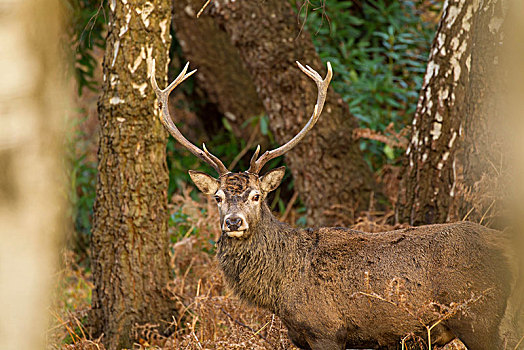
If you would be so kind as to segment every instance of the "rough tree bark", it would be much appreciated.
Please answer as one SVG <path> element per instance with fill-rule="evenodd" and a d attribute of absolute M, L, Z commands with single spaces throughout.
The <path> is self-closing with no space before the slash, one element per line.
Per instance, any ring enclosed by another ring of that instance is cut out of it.
<path fill-rule="evenodd" d="M 218 107 L 219 112 L 227 118 L 236 136 L 247 140 L 253 130 L 241 128 L 243 124 L 252 117 L 264 114 L 264 108 L 249 74 L 243 65 L 238 51 L 232 44 L 227 33 L 221 29 L 212 17 L 208 16 L 196 17 L 197 12 L 201 9 L 203 2 L 199 0 L 180 0 L 173 2 L 174 9 L 173 24 L 176 35 L 186 59 L 191 62 L 192 66 L 198 68 L 197 82 L 206 92 L 210 101 Z M 262 139 L 260 133 L 256 137 L 257 142 Z"/>
<path fill-rule="evenodd" d="M 132 346 L 131 330 L 135 323 L 158 323 L 162 320 L 169 319 L 173 313 L 172 303 L 165 297 L 164 290 L 169 278 L 167 223 L 167 200 L 168 174 L 165 160 L 166 134 L 154 107 L 155 98 L 149 85 L 147 62 L 155 57 L 159 79 L 167 76 L 168 54 L 171 39 L 169 32 L 171 17 L 171 1 L 155 0 L 145 2 L 134 0 L 114 0 L 109 2 L 111 14 L 103 66 L 104 74 L 103 92 L 99 100 L 99 117 L 101 130 L 98 155 L 99 159 L 97 190 L 92 237 L 92 266 L 95 286 L 92 299 L 92 323 L 94 336 L 104 335 L 103 341 L 110 350 Z M 161 86 L 167 83 L 165 79 L 160 79 Z"/>
<path fill-rule="evenodd" d="M 487 0 L 481 2 L 480 6 L 474 9 L 475 14 L 472 29 L 472 41 L 473 51 L 471 57 L 471 64 L 469 84 L 466 96 L 466 105 L 464 126 L 463 178 L 457 206 L 458 213 L 462 217 L 467 215 L 469 220 L 491 225 L 498 225 L 497 220 L 501 214 L 505 193 L 504 185 L 507 168 L 507 149 L 505 145 L 510 125 L 506 124 L 507 117 L 502 115 L 502 107 L 500 101 L 505 83 L 505 78 L 499 66 L 500 62 L 501 48 L 504 37 L 504 23 L 506 15 L 505 1 L 497 0 Z"/>
<path fill-rule="evenodd" d="M 59 15 L 61 2 L 56 0 L 13 0 L 0 2 L 0 55 L 2 63 L 0 67 L 0 105 L 2 125 L 0 131 L 0 305 L 2 312 L 0 319 L 0 350 L 46 349 L 46 330 L 49 325 L 49 309 L 58 254 L 59 242 L 63 237 L 65 208 L 63 154 L 65 103 L 68 94 L 63 83 L 63 68 L 65 64 L 60 58 L 60 48 L 58 44 L 63 32 L 63 24 Z"/>
<path fill-rule="evenodd" d="M 325 68 L 316 52 L 308 33 L 301 30 L 296 14 L 287 1 L 272 0 L 262 1 L 239 1 L 233 2 L 220 0 L 212 2 L 214 16 L 228 33 L 234 45 L 238 48 L 244 64 L 250 73 L 270 120 L 270 127 L 280 143 L 286 142 L 300 130 L 310 117 L 317 93 L 316 87 L 296 66 L 296 60 L 309 65 L 325 75 Z M 352 131 L 357 125 L 356 119 L 350 114 L 347 106 L 331 87 L 321 118 L 305 140 L 285 156 L 295 180 L 295 185 L 306 204 L 308 223 L 315 225 L 350 225 L 361 210 L 369 209 L 370 195 L 378 189 L 370 170 L 364 161 L 357 142 L 352 138 Z"/>
<path fill-rule="evenodd" d="M 478 222 L 483 221 L 500 194 L 499 178 L 502 152 L 500 147 L 501 133 L 495 132 L 497 121 L 495 104 L 500 86 L 495 78 L 498 53 L 500 47 L 503 18 L 502 1 L 447 0 L 444 6 L 442 18 L 434 41 L 414 120 L 410 144 L 407 150 L 407 160 L 396 209 L 397 221 L 408 222 L 413 225 L 436 223 L 466 218 Z"/>
<path fill-rule="evenodd" d="M 465 95 L 468 87 L 469 73 L 471 62 L 471 29 L 473 13 L 473 0 L 447 0 L 444 5 L 442 17 L 432 46 L 424 80 L 412 126 L 412 133 L 410 142 L 406 152 L 407 160 L 396 209 L 396 220 L 402 222 L 408 222 L 412 225 L 446 222 L 449 218 L 452 201 L 456 194 L 456 174 L 457 170 L 456 155 L 460 141 L 465 112 Z"/>

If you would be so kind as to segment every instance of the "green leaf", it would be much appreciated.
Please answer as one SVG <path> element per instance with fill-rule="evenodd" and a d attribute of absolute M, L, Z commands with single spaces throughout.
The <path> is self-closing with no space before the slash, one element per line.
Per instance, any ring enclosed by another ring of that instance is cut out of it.
<path fill-rule="evenodd" d="M 260 119 L 260 128 L 262 135 L 268 135 L 268 117 L 266 116 L 262 116 Z"/>
<path fill-rule="evenodd" d="M 388 145 L 384 145 L 383 151 L 385 155 L 386 155 L 389 160 L 391 160 L 395 159 L 395 156 L 393 148 L 392 148 Z"/>
<path fill-rule="evenodd" d="M 224 117 L 223 119 L 222 117 L 222 122 L 226 130 L 227 130 L 232 133 L 233 131 L 232 127 L 228 120 Z"/>

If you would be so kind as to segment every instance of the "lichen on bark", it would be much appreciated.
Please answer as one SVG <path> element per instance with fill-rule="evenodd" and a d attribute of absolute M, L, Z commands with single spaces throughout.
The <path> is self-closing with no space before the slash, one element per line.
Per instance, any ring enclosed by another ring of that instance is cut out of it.
<path fill-rule="evenodd" d="M 492 205 L 498 201 L 500 182 L 499 176 L 503 171 L 503 153 L 501 145 L 504 138 L 500 125 L 502 121 L 497 104 L 501 85 L 497 59 L 503 38 L 504 1 L 447 0 L 445 4 L 441 20 L 433 45 L 413 124 L 411 140 L 406 153 L 407 159 L 396 211 L 397 221 L 408 222 L 413 225 L 435 223 L 465 219 L 486 223 L 487 213 L 494 212 Z"/>
<path fill-rule="evenodd" d="M 132 347 L 131 330 L 135 323 L 158 323 L 162 320 L 169 319 L 174 312 L 172 303 L 165 296 L 164 289 L 169 279 L 167 228 L 167 198 L 168 176 L 165 158 L 166 134 L 158 118 L 154 94 L 149 91 L 147 61 L 155 57 L 160 85 L 166 84 L 170 36 L 165 23 L 170 23 L 171 5 L 168 1 L 157 0 L 147 1 L 115 0 L 110 3 L 111 13 L 108 29 L 107 46 L 103 64 L 104 76 L 103 90 L 99 100 L 100 142 L 98 154 L 99 164 L 91 248 L 93 276 L 95 285 L 93 292 L 91 321 L 93 337 L 104 335 L 103 341 L 109 349 Z"/>
<path fill-rule="evenodd" d="M 406 151 L 406 161 L 396 209 L 396 221 L 408 222 L 412 225 L 425 224 L 448 221 L 456 186 L 456 155 L 462 130 L 465 111 L 465 96 L 469 78 L 469 63 L 471 51 L 471 25 L 474 2 L 470 0 L 447 0 L 444 5 L 442 16 L 432 46 L 424 80 L 412 125 L 412 132 L 410 142 Z"/>

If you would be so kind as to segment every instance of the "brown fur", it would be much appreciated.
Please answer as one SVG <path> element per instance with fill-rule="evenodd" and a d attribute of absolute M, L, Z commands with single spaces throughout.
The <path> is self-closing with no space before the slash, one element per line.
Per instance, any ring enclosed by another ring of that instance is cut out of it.
<path fill-rule="evenodd" d="M 230 173 L 223 176 L 222 185 L 223 190 L 227 193 L 231 195 L 240 195 L 245 192 L 246 188 L 250 188 L 250 182 L 253 183 L 257 182 L 256 176 L 252 174 L 242 173 Z"/>
<path fill-rule="evenodd" d="M 231 210 L 231 203 L 235 203 L 235 210 L 242 210 L 249 223 L 249 228 L 240 239 L 223 234 L 217 244 L 217 255 L 226 280 L 240 298 L 254 305 L 266 308 L 279 315 L 288 328 L 291 340 L 302 349 L 318 349 L 337 350 L 354 347 L 398 348 L 402 337 L 412 332 L 424 335 L 427 327 L 445 318 L 434 330 L 433 344 L 443 344 L 458 336 L 470 350 L 485 349 L 500 349 L 515 346 L 517 334 L 507 303 L 511 290 L 511 276 L 501 233 L 470 222 L 425 226 L 381 233 L 366 233 L 343 228 L 297 229 L 278 221 L 263 200 L 258 203 L 247 203 L 247 193 L 253 190 L 261 191 L 264 199 L 267 194 L 263 188 L 278 177 L 275 170 L 266 180 L 251 174 L 226 174 L 219 179 L 212 187 L 225 191 L 226 198 L 220 212 L 226 207 Z M 211 187 L 203 184 L 195 181 L 200 188 Z"/>

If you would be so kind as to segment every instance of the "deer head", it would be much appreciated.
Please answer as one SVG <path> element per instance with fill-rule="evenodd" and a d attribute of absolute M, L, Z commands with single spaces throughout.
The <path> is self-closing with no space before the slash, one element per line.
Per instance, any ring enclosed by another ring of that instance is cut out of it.
<path fill-rule="evenodd" d="M 299 133 L 285 144 L 273 150 L 264 152 L 262 156 L 258 157 L 260 150 L 259 145 L 251 159 L 249 168 L 246 172 L 236 173 L 229 171 L 219 159 L 208 151 L 204 143 L 201 150 L 185 138 L 176 127 L 170 115 L 168 107 L 168 97 L 172 90 L 196 71 L 187 72 L 189 65 L 188 62 L 177 78 L 164 90 L 158 88 L 155 75 L 155 63 L 153 59 L 151 71 L 151 83 L 157 96 L 159 107 L 162 111 L 161 118 L 162 122 L 174 138 L 192 153 L 212 166 L 218 173 L 218 179 L 204 173 L 190 170 L 189 173 L 192 180 L 201 191 L 208 195 L 213 195 L 219 208 L 222 231 L 230 237 L 247 239 L 265 213 L 270 215 L 270 211 L 265 201 L 268 194 L 279 186 L 284 174 L 284 167 L 272 170 L 263 176 L 259 176 L 259 172 L 268 161 L 284 154 L 298 144 L 312 128 L 318 120 L 324 105 L 332 75 L 332 69 L 329 61 L 327 65 L 327 75 L 324 79 L 314 70 L 308 66 L 304 67 L 297 61 L 298 67 L 317 84 L 318 90 L 317 101 L 312 115 L 307 123 Z"/>
<path fill-rule="evenodd" d="M 284 175 L 285 170 L 284 166 L 270 171 L 265 175 L 260 177 L 256 174 L 247 172 L 239 173 L 227 173 L 220 176 L 218 180 L 207 174 L 200 172 L 190 170 L 189 173 L 193 181 L 202 192 L 208 195 L 213 195 L 219 208 L 221 228 L 224 233 L 231 237 L 239 238 L 241 237 L 246 238 L 253 231 L 249 229 L 257 226 L 264 214 L 269 214 L 269 209 L 265 201 L 267 194 L 278 187 Z"/>

